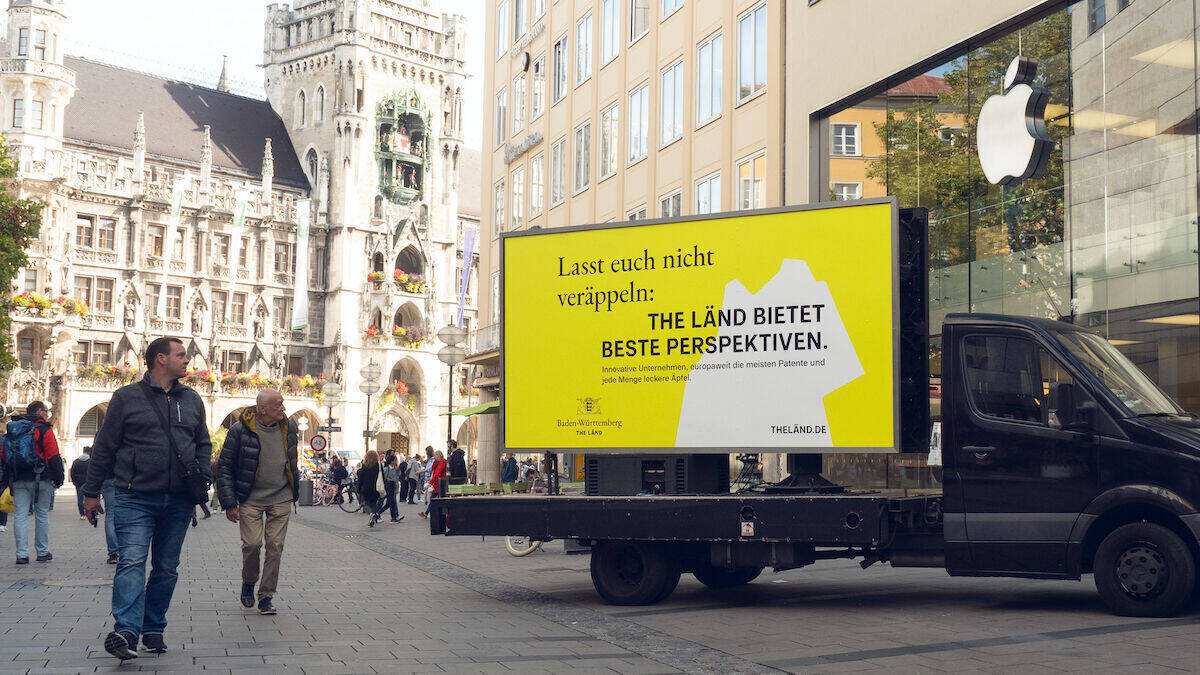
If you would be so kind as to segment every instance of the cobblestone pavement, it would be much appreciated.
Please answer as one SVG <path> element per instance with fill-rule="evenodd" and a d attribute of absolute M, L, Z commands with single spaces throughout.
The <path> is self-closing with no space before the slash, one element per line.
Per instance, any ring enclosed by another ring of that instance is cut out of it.
<path fill-rule="evenodd" d="M 1174 619 L 1128 619 L 1108 614 L 1087 578 L 1084 583 L 995 579 L 952 579 L 939 570 L 895 570 L 880 564 L 862 572 L 855 563 L 836 560 L 778 574 L 768 572 L 746 588 L 715 593 L 686 575 L 675 594 L 661 605 L 643 608 L 611 607 L 601 603 L 590 586 L 587 556 L 565 555 L 559 542 L 525 558 L 512 558 L 497 539 L 430 537 L 414 506 L 404 506 L 405 521 L 367 529 L 365 517 L 331 508 L 301 507 L 290 523 L 275 617 L 258 616 L 237 604 L 240 562 L 236 527 L 217 514 L 189 532 L 166 636 L 170 652 L 158 658 L 147 654 L 122 666 L 102 651 L 102 637 L 108 630 L 112 566 L 104 564 L 103 532 L 75 518 L 72 495 L 62 491 L 52 518 L 53 562 L 14 566 L 12 531 L 0 535 L 0 672 L 245 671 L 322 673 L 421 672 L 806 672 L 873 671 L 888 672 L 1200 671 L 1200 607 Z"/>

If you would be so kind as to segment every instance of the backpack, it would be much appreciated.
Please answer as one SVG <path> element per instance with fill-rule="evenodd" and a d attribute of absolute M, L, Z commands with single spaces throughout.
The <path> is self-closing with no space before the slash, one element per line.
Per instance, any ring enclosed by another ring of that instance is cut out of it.
<path fill-rule="evenodd" d="M 37 475 L 45 468 L 45 461 L 38 455 L 35 434 L 36 423 L 29 420 L 16 420 L 8 422 L 7 431 L 3 438 L 4 457 L 7 468 L 6 472 L 10 472 L 14 476 L 19 476 L 32 474 Z"/>

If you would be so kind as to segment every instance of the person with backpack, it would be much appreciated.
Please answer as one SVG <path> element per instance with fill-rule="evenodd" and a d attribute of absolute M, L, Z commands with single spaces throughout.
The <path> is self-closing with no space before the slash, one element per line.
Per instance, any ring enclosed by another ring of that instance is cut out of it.
<path fill-rule="evenodd" d="M 35 521 L 35 548 L 38 562 L 48 562 L 53 559 L 49 545 L 49 511 L 54 490 L 62 486 L 65 478 L 65 468 L 53 430 L 48 420 L 48 408 L 42 401 L 34 401 L 29 404 L 24 415 L 15 416 L 7 425 L 6 432 L 0 442 L 0 464 L 3 474 L 0 484 L 8 484 L 14 500 L 13 527 L 15 539 L 16 565 L 29 563 L 28 538 L 28 519 L 32 508 Z"/>
<path fill-rule="evenodd" d="M 136 658 L 139 639 L 146 650 L 159 655 L 167 651 L 164 635 L 170 603 L 177 581 L 181 551 L 195 505 L 206 498 L 206 484 L 211 484 L 210 462 L 211 444 L 204 404 L 198 393 L 179 382 L 187 371 L 188 355 L 181 339 L 165 337 L 152 340 L 145 351 L 146 374 L 141 380 L 119 388 L 112 395 L 103 424 L 95 438 L 84 489 L 85 509 L 89 522 L 95 523 L 96 514 L 110 508 L 115 523 L 119 552 L 113 584 L 112 611 L 115 627 L 104 639 L 104 650 L 122 660 Z M 113 479 L 113 500 L 102 508 L 99 500 L 105 480 Z M 151 568 L 148 579 L 145 571 L 149 561 Z"/>

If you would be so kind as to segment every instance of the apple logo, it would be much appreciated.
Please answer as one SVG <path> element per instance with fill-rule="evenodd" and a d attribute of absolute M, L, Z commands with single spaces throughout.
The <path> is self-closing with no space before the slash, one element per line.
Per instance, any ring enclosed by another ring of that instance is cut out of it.
<path fill-rule="evenodd" d="M 1027 178 L 1040 177 L 1046 169 L 1052 148 L 1052 142 L 1047 132 L 1044 117 L 1049 98 L 1049 90 L 1032 84 L 1038 65 L 1037 61 L 1026 57 L 1017 57 L 1009 65 L 1004 80 L 1005 95 L 991 95 L 980 110 L 977 128 L 977 147 L 979 159 L 986 177 L 990 183 L 1005 186 L 1014 185 Z"/>

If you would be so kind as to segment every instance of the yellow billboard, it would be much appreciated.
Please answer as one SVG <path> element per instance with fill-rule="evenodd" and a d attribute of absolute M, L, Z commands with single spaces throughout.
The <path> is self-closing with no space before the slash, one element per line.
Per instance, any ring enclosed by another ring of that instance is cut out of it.
<path fill-rule="evenodd" d="M 507 234 L 502 241 L 502 426 L 506 449 L 578 449 L 593 452 L 726 452 L 746 449 L 783 452 L 894 451 L 897 446 L 897 226 L 895 201 L 887 198 L 841 206 L 827 205 L 699 217 Z"/>

